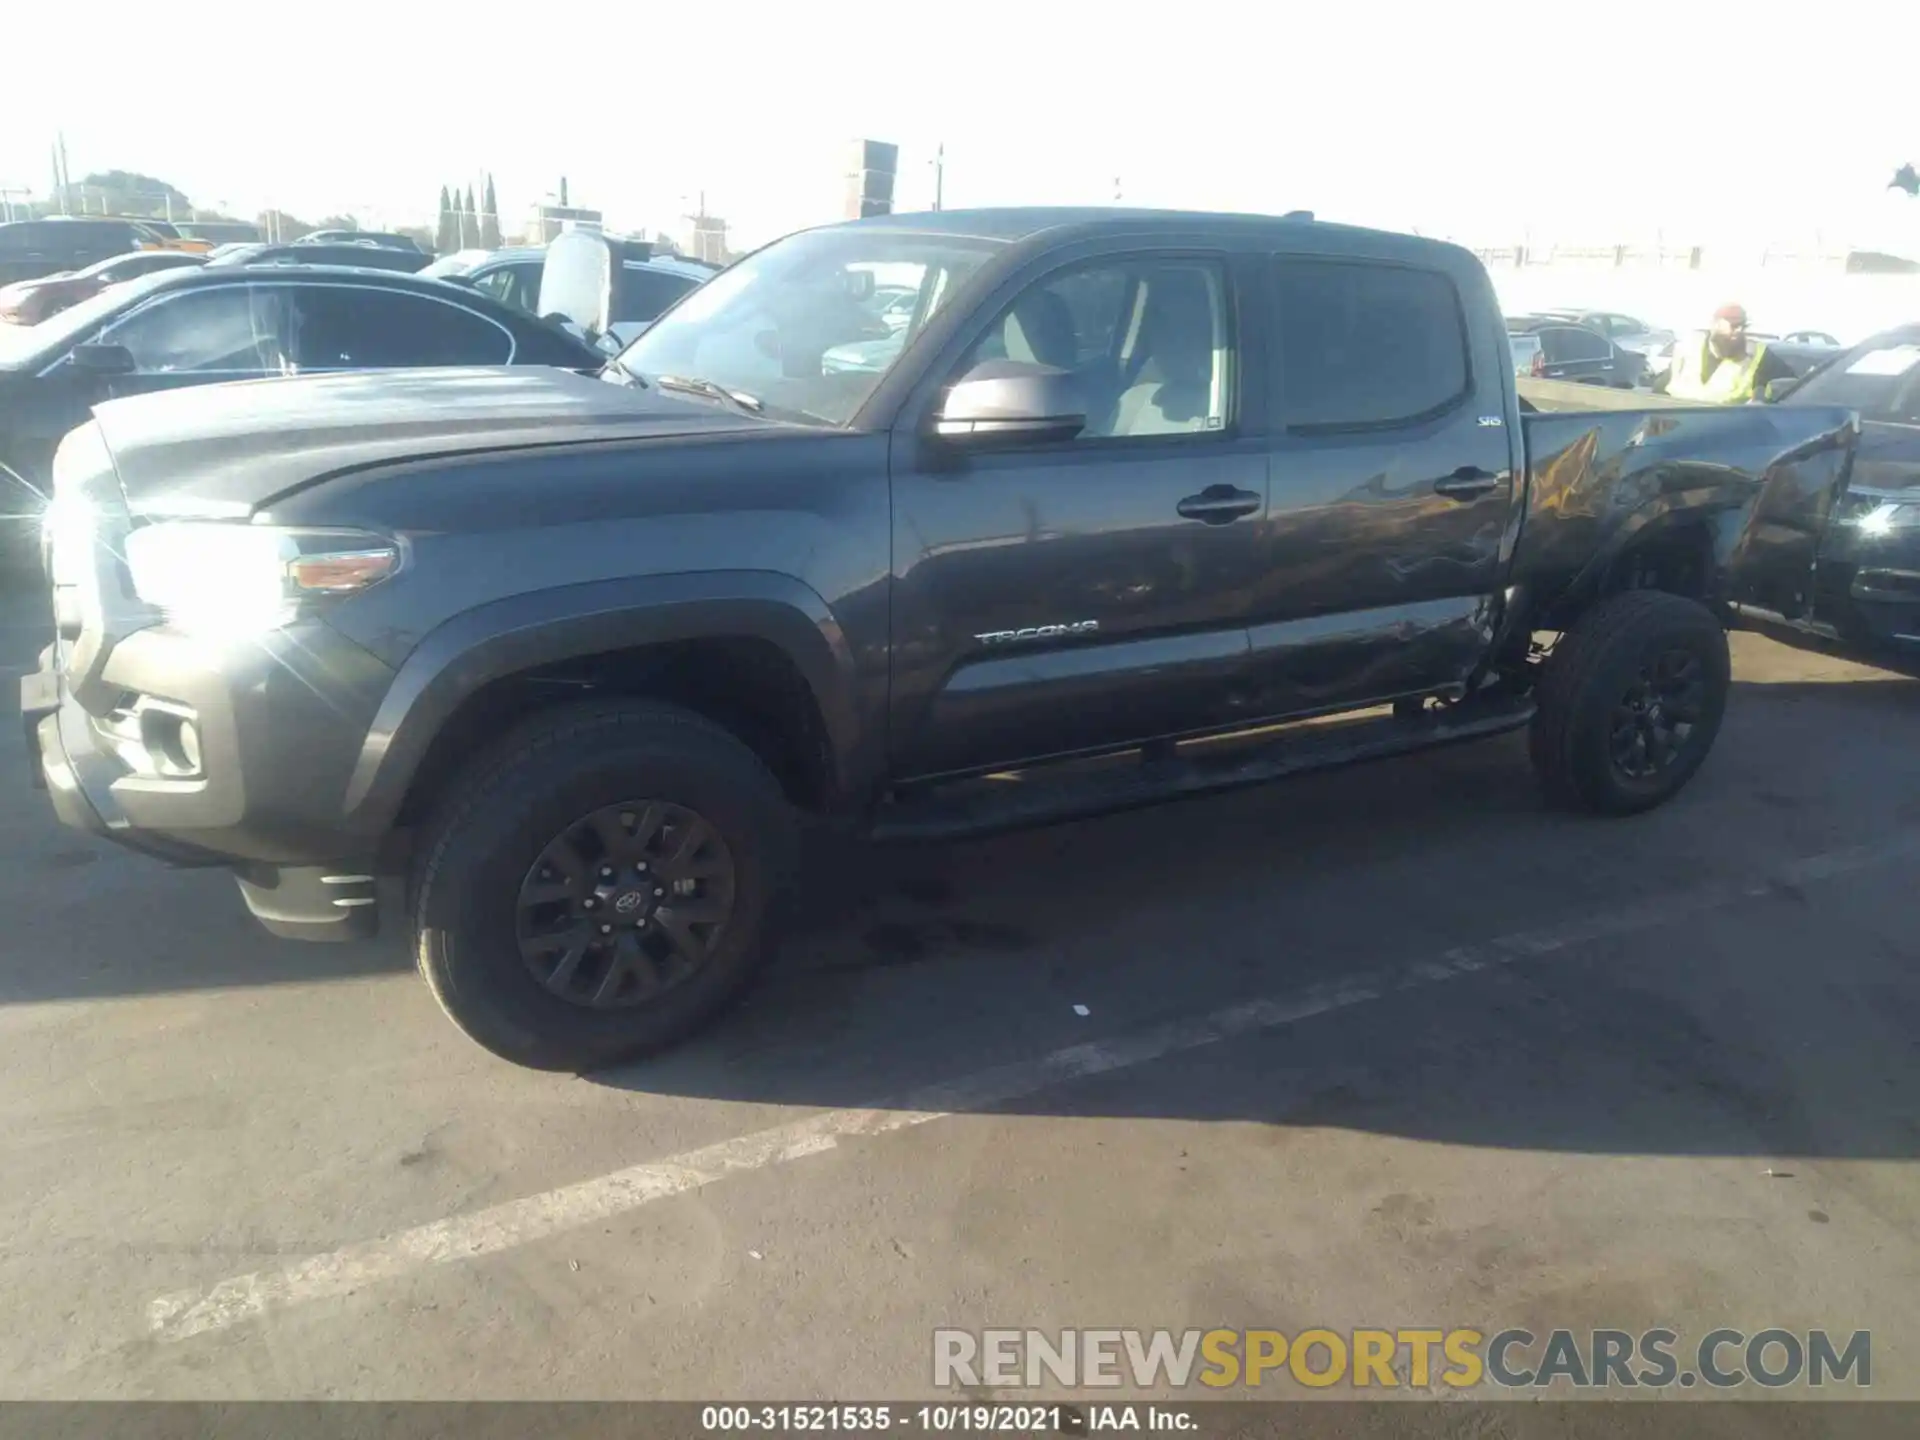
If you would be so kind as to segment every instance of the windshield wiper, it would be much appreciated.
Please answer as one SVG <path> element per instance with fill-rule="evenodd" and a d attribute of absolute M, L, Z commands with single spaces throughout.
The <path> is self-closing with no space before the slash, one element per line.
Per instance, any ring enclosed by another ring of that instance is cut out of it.
<path fill-rule="evenodd" d="M 662 374 L 654 377 L 654 383 L 664 390 L 677 390 L 727 402 L 749 413 L 757 415 L 764 413 L 764 402 L 750 393 L 725 388 L 706 378 Z"/>
<path fill-rule="evenodd" d="M 610 369 L 623 379 L 624 383 L 646 388 L 647 382 L 639 373 L 627 367 L 617 355 L 608 359 L 602 369 L 602 374 Z"/>

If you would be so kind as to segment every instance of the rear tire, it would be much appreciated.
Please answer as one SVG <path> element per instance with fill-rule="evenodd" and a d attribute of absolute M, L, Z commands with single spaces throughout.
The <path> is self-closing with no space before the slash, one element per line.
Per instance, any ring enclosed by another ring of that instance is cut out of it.
<path fill-rule="evenodd" d="M 743 993 L 767 956 L 768 910 L 789 876 L 796 848 L 796 817 L 776 781 L 756 755 L 732 735 L 693 713 L 656 703 L 626 703 L 569 710 L 543 718 L 449 789 L 450 800 L 429 831 L 415 879 L 414 927 L 419 968 L 442 1009 L 467 1036 L 502 1058 L 532 1068 L 579 1071 L 664 1049 L 698 1032 Z"/>
<path fill-rule="evenodd" d="M 1721 726 L 1732 677 L 1726 633 L 1712 612 L 1691 599 L 1655 590 L 1632 590 L 1601 599 L 1562 636 L 1537 687 L 1538 710 L 1530 732 L 1530 754 L 1535 774 L 1549 802 L 1558 807 L 1611 815 L 1639 813 L 1664 803 L 1685 786 L 1706 759 Z"/>

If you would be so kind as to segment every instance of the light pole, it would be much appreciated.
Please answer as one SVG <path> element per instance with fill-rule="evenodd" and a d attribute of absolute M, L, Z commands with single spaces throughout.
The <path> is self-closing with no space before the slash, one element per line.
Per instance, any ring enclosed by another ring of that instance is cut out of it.
<path fill-rule="evenodd" d="M 935 170 L 935 191 L 932 209 L 936 212 L 943 210 L 944 168 L 944 145 L 942 141 L 937 147 L 933 163 Z"/>

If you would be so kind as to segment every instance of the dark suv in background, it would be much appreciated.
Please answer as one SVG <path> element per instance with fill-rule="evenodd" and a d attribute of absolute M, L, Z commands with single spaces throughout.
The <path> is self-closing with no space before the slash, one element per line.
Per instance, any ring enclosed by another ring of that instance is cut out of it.
<path fill-rule="evenodd" d="M 169 238 L 151 225 L 124 219 L 66 217 L 0 223 L 0 285 L 83 269 L 102 261 Z"/>

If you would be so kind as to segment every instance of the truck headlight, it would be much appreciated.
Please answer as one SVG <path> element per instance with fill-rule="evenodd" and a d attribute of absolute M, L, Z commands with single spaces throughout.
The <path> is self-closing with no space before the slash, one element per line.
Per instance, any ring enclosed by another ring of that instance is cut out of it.
<path fill-rule="evenodd" d="M 1858 527 L 1861 534 L 1871 538 L 1882 537 L 1895 531 L 1920 527 L 1920 504 L 1906 504 L 1887 501 L 1859 518 Z"/>
<path fill-rule="evenodd" d="M 363 591 L 392 575 L 400 566 L 400 548 L 392 539 L 362 532 L 300 530 L 216 522 L 162 522 L 134 529 L 125 542 L 125 558 L 135 594 L 183 628 L 204 632 L 258 634 L 289 622 L 307 601 Z"/>

